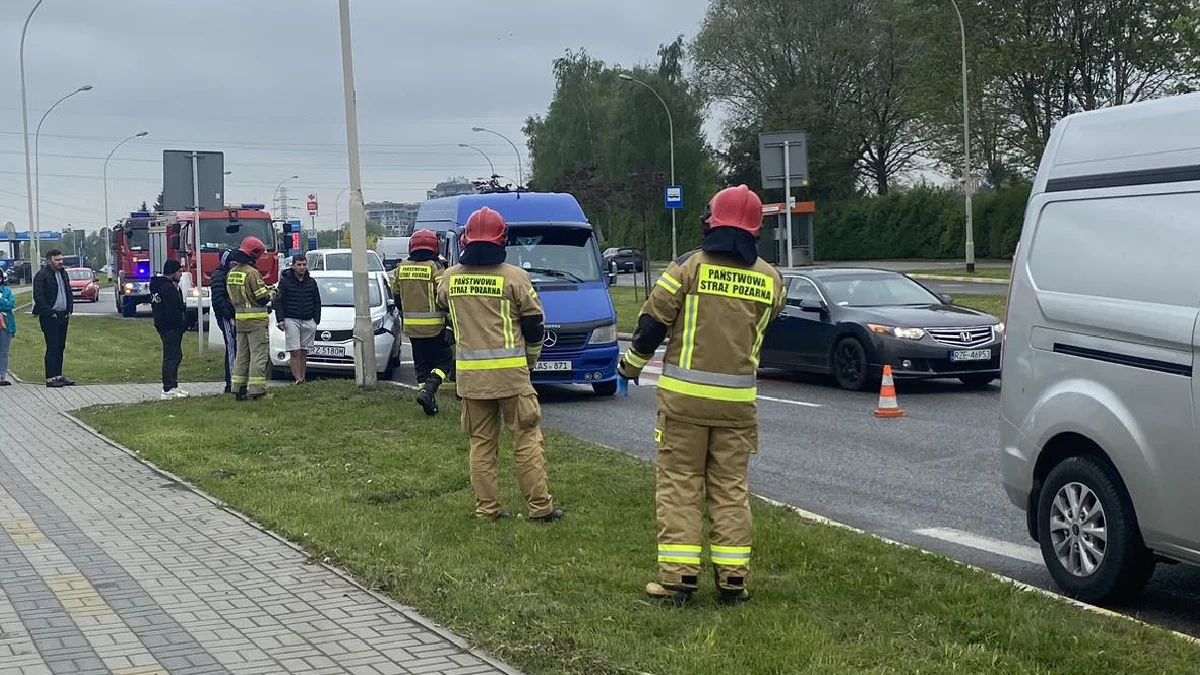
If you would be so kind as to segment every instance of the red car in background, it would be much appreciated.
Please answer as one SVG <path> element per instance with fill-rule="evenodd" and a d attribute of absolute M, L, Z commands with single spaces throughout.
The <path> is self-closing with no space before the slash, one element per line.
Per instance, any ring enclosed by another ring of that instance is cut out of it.
<path fill-rule="evenodd" d="M 76 301 L 98 302 L 100 288 L 92 268 L 67 268 L 72 295 Z"/>

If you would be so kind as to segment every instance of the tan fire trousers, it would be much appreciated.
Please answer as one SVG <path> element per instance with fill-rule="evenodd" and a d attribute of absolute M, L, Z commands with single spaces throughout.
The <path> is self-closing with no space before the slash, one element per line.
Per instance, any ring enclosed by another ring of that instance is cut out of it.
<path fill-rule="evenodd" d="M 703 508 L 706 497 L 712 525 L 709 553 L 717 572 L 717 584 L 724 589 L 742 589 L 749 571 L 752 526 L 747 475 L 750 454 L 757 452 L 757 427 L 730 428 L 701 426 L 670 418 L 660 413 L 655 431 L 657 450 L 657 485 L 658 559 L 661 582 L 668 587 L 695 587 L 700 572 L 703 538 Z"/>
<path fill-rule="evenodd" d="M 466 399 L 462 401 L 461 425 L 470 442 L 470 476 L 476 500 L 475 516 L 493 519 L 501 510 L 500 493 L 498 481 L 498 462 L 502 419 L 513 435 L 514 456 L 519 487 L 528 505 L 528 517 L 533 518 L 547 516 L 553 509 L 544 463 L 540 405 L 535 394 L 495 400 Z"/>
<path fill-rule="evenodd" d="M 246 387 L 248 395 L 262 394 L 266 391 L 269 343 L 268 325 L 264 323 L 260 326 L 237 328 L 237 347 L 231 382 L 231 386 L 235 392 L 242 387 Z"/>

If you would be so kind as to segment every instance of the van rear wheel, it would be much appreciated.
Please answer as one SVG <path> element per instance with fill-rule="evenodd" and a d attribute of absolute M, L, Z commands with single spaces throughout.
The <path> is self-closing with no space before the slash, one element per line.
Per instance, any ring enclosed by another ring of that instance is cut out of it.
<path fill-rule="evenodd" d="M 1105 463 L 1086 457 L 1071 457 L 1058 464 L 1049 474 L 1039 496 L 1038 507 L 1039 542 L 1044 561 L 1055 582 L 1067 595 L 1090 603 L 1119 602 L 1131 599 L 1141 592 L 1153 571 L 1155 563 L 1141 536 L 1132 504 L 1113 469 Z"/>

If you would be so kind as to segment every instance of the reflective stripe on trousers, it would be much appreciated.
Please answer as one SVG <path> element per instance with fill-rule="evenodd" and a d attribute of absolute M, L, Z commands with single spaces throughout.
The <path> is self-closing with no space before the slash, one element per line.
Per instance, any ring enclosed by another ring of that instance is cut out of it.
<path fill-rule="evenodd" d="M 527 365 L 525 350 L 518 348 L 502 348 L 498 349 L 466 350 L 459 349 L 456 353 L 457 369 L 462 371 L 477 370 L 488 370 L 521 367 Z"/>
<path fill-rule="evenodd" d="M 665 364 L 657 384 L 661 389 L 695 397 L 728 402 L 753 402 L 756 398 L 756 374 L 737 375 L 717 373 L 695 370 L 671 364 Z"/>
<path fill-rule="evenodd" d="M 750 560 L 751 546 L 725 546 L 713 544 L 710 547 L 710 553 L 712 561 L 714 565 L 734 566 L 748 566 Z"/>
<path fill-rule="evenodd" d="M 407 312 L 402 314 L 403 323 L 414 326 L 441 326 L 445 324 L 446 317 L 444 313 L 438 312 Z"/>
<path fill-rule="evenodd" d="M 689 565 L 700 565 L 702 548 L 700 545 L 678 544 L 658 544 L 658 562 L 678 563 Z"/>

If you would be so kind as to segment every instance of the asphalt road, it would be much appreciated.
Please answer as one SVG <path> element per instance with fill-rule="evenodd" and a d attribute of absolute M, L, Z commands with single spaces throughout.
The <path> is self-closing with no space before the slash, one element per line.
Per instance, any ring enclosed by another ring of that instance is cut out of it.
<path fill-rule="evenodd" d="M 896 420 L 872 417 L 878 394 L 843 392 L 821 377 L 764 373 L 759 384 L 760 452 L 751 461 L 751 488 L 757 493 L 894 540 L 905 542 L 1050 590 L 1055 590 L 1037 549 L 1024 530 L 1023 514 L 1008 502 L 1000 483 L 997 424 L 1000 384 L 978 391 L 969 391 L 955 381 L 899 384 L 898 399 L 905 416 Z M 544 418 L 547 426 L 651 460 L 653 456 L 654 376 L 648 373 L 641 387 L 631 387 L 630 397 L 598 398 L 588 388 L 554 387 L 543 390 Z M 1141 619 L 1200 637 L 1200 569 L 1161 565 L 1137 605 L 1124 610 Z M 404 366 L 396 377 L 411 383 L 411 366 Z"/>

